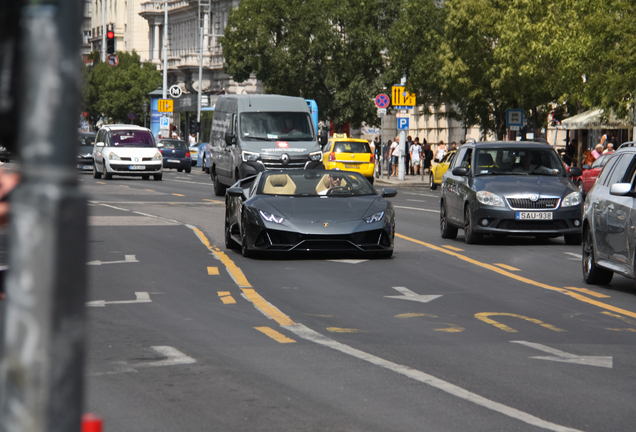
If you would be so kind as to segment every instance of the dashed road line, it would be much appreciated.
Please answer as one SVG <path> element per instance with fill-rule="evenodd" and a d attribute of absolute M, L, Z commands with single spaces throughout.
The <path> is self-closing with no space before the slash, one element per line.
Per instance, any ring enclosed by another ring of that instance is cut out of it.
<path fill-rule="evenodd" d="M 271 328 L 269 327 L 253 327 L 257 330 L 263 333 L 276 341 L 280 343 L 295 343 L 296 341 Z"/>

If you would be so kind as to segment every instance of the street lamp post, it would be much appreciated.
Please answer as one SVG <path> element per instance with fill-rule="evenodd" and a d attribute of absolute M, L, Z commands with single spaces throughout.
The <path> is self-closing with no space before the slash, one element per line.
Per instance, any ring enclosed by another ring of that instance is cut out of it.
<path fill-rule="evenodd" d="M 148 105 L 147 101 L 144 101 L 142 107 L 143 107 L 144 117 L 144 129 L 146 126 L 146 117 L 148 106 Z"/>

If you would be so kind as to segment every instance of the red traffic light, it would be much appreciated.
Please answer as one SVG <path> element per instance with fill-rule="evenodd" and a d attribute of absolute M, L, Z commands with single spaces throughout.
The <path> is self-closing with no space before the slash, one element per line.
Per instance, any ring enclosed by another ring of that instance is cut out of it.
<path fill-rule="evenodd" d="M 108 31 L 107 34 L 107 38 L 109 39 L 113 39 L 114 37 L 114 32 L 112 31 Z"/>

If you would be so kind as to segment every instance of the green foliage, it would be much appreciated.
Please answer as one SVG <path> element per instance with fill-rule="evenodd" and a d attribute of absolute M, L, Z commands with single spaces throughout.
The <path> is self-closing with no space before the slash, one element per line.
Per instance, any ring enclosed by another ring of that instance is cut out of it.
<path fill-rule="evenodd" d="M 152 63 L 141 63 L 139 55 L 134 50 L 132 54 L 121 52 L 117 54 L 119 58 L 119 64 L 113 67 L 99 61 L 99 54 L 93 57 L 95 64 L 91 67 L 86 67 L 83 91 L 83 111 L 89 112 L 90 123 L 94 124 L 103 115 L 112 119 L 116 122 L 130 123 L 127 115 L 131 112 L 137 115 L 136 123 L 143 124 L 143 101 L 149 102 L 148 93 L 156 89 L 162 83 L 162 75 Z"/>
<path fill-rule="evenodd" d="M 382 89 L 382 74 L 386 68 L 387 60 L 383 54 L 386 47 L 386 35 L 397 15 L 398 3 L 386 0 L 244 0 L 230 14 L 224 36 L 221 41 L 226 62 L 225 69 L 238 83 L 247 80 L 252 74 L 262 81 L 268 93 L 299 96 L 317 101 L 321 120 L 329 116 L 336 126 L 349 122 L 356 128 L 363 122 L 374 124 L 378 123 L 372 98 Z"/>

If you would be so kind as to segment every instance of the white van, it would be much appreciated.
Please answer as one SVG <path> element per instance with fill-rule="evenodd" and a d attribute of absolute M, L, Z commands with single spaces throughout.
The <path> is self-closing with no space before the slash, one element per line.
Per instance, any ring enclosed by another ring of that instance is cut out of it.
<path fill-rule="evenodd" d="M 210 175 L 214 185 L 215 195 L 220 196 L 225 195 L 225 189 L 241 179 L 268 169 L 306 169 L 322 167 L 322 153 L 307 103 L 304 98 L 278 95 L 225 95 L 218 98 L 215 108 L 210 137 Z"/>

